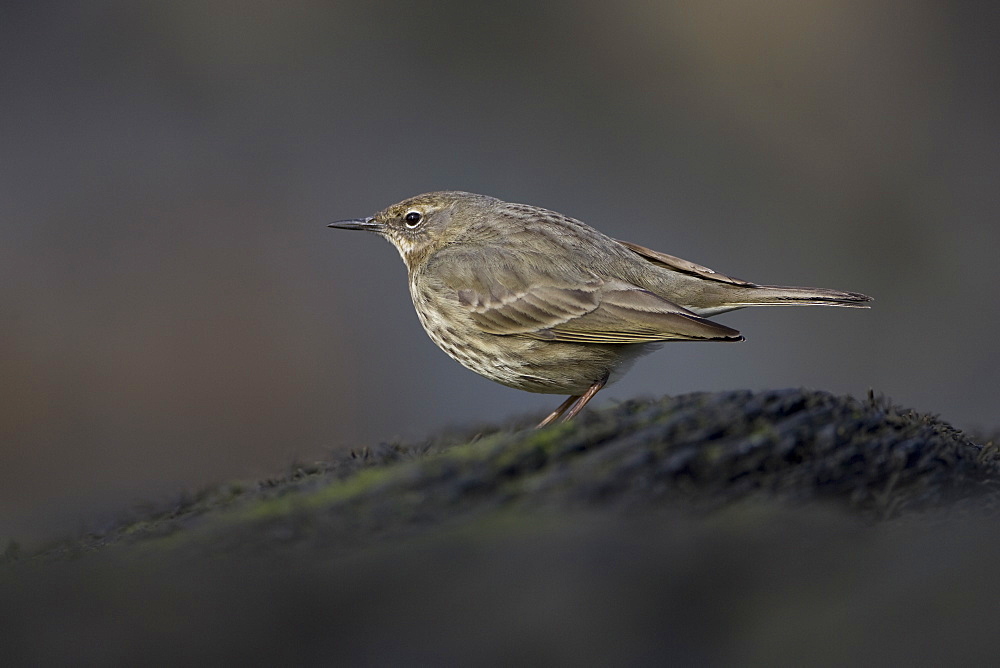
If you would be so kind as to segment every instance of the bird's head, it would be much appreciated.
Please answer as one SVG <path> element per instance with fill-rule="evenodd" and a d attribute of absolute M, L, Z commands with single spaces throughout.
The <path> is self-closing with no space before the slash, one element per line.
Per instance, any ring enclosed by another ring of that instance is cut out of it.
<path fill-rule="evenodd" d="M 460 238 L 469 227 L 481 219 L 488 210 L 500 201 L 492 197 L 457 191 L 443 191 L 417 195 L 390 206 L 367 218 L 332 222 L 329 227 L 341 229 L 368 230 L 383 236 L 395 246 L 409 269 L 413 269 L 436 250 Z"/>

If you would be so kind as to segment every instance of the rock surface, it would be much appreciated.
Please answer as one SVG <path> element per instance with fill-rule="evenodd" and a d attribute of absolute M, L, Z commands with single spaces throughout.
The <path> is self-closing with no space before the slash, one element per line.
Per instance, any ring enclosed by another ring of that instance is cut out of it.
<path fill-rule="evenodd" d="M 971 438 L 939 420 L 900 409 L 881 399 L 856 400 L 820 392 L 784 391 L 701 393 L 588 410 L 573 423 L 536 431 L 523 427 L 445 435 L 414 445 L 386 444 L 298 468 L 280 479 L 223 485 L 101 532 L 51 546 L 32 558 L 8 550 L 8 563 L 0 568 L 0 626 L 13 630 L 12 658 L 29 663 L 66 660 L 71 647 L 56 641 L 70 626 L 74 637 L 90 639 L 71 656 L 88 664 L 154 659 L 164 662 L 258 660 L 347 664 L 540 662 L 611 663 L 843 663 L 883 656 L 914 663 L 995 656 L 991 624 L 1000 588 L 995 564 L 1000 556 L 1000 453 L 995 445 Z"/>

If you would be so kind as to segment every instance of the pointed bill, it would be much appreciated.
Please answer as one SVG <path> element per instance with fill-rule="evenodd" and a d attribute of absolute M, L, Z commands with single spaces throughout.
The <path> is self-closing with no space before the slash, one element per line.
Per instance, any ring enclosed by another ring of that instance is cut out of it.
<path fill-rule="evenodd" d="M 379 231 L 383 229 L 383 224 L 377 221 L 372 217 L 367 218 L 346 220 L 334 222 L 327 225 L 331 228 L 355 230 Z"/>

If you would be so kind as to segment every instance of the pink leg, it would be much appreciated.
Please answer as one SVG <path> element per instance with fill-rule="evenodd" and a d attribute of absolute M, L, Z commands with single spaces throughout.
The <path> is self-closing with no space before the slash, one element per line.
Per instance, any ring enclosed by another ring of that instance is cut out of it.
<path fill-rule="evenodd" d="M 554 411 L 541 422 L 536 428 L 537 429 L 544 427 L 555 421 L 561 416 L 563 416 L 563 422 L 567 422 L 577 415 L 585 406 L 606 384 L 607 378 L 605 377 L 591 386 L 583 395 L 574 395 L 569 397 Z"/>
<path fill-rule="evenodd" d="M 580 399 L 580 395 L 575 395 L 569 397 L 554 411 L 536 426 L 536 430 L 544 427 L 558 419 L 574 402 Z"/>
<path fill-rule="evenodd" d="M 586 405 L 605 385 L 607 381 L 607 376 L 590 387 L 569 409 L 565 414 L 562 421 L 567 422 L 574 418 Z"/>

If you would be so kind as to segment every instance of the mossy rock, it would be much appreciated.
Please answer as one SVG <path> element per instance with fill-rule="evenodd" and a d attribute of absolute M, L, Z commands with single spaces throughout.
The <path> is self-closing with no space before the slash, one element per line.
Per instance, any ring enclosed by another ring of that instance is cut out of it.
<path fill-rule="evenodd" d="M 996 531 L 1000 494 L 1000 456 L 994 443 L 969 437 L 935 418 L 903 410 L 875 397 L 859 400 L 819 392 L 785 391 L 703 393 L 589 409 L 572 423 L 534 431 L 528 418 L 505 427 L 443 434 L 417 444 L 383 444 L 302 466 L 270 480 L 224 484 L 32 555 L 12 542 L 0 567 L 0 616 L 6 665 L 103 665 L 272 663 L 294 665 L 494 665 L 498 663 L 581 665 L 989 665 L 996 654 L 993 626 L 1000 593 L 1000 532 Z"/>
<path fill-rule="evenodd" d="M 1000 496 L 1000 452 L 995 445 L 978 443 L 936 418 L 908 411 L 871 396 L 865 401 L 822 392 L 781 390 L 764 392 L 697 393 L 651 401 L 633 401 L 589 411 L 575 421 L 536 431 L 525 426 L 442 436 L 416 445 L 385 444 L 296 468 L 286 477 L 253 483 L 230 483 L 178 502 L 174 507 L 49 550 L 47 554 L 78 553 L 124 544 L 149 550 L 182 546 L 214 553 L 234 551 L 249 553 L 296 546 L 336 546 L 339 554 L 393 531 L 413 532 L 442 523 L 504 512 L 522 517 L 536 510 L 594 509 L 633 512 L 652 507 L 708 511 L 747 501 L 776 501 L 796 506 L 824 501 L 871 522 L 926 510 L 951 506 L 997 507 Z"/>

